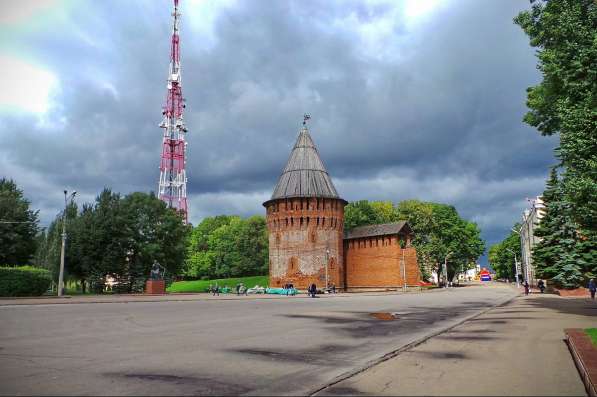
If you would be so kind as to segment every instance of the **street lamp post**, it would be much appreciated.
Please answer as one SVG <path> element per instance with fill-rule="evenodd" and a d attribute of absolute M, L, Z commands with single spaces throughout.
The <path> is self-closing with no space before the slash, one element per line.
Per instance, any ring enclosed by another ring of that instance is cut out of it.
<path fill-rule="evenodd" d="M 519 278 L 519 268 L 516 254 L 517 253 L 512 250 L 508 248 L 506 248 L 506 249 L 514 254 L 515 268 L 515 276 L 517 287 L 518 288 L 520 287 Z"/>
<path fill-rule="evenodd" d="M 401 262 L 403 281 L 403 291 L 406 292 L 407 287 L 406 280 L 406 276 L 405 257 L 405 248 L 401 248 L 402 252 Z"/>
<path fill-rule="evenodd" d="M 445 256 L 444 267 L 445 284 L 444 288 L 448 288 L 448 277 L 447 264 L 447 260 L 449 256 L 453 254 L 453 252 L 450 252 Z"/>
<path fill-rule="evenodd" d="M 329 285 L 329 276 L 328 272 L 329 260 L 329 256 L 330 252 L 329 248 L 326 248 L 326 255 L 325 280 L 325 289 L 327 292 Z"/>
<path fill-rule="evenodd" d="M 521 243 L 521 261 L 525 260 L 524 261 L 525 265 L 525 272 L 527 275 L 526 279 L 528 280 L 528 258 L 526 258 L 523 248 L 523 237 L 520 231 L 521 229 L 522 231 L 522 225 L 520 230 L 517 230 L 513 228 L 510 230 L 519 235 L 519 239 Z M 516 253 L 511 250 L 509 252 L 513 252 L 515 256 L 515 261 L 516 277 L 517 287 L 520 287 L 519 272 L 520 271 L 516 256 Z"/>
<path fill-rule="evenodd" d="M 58 285 L 58 289 L 57 294 L 59 297 L 63 296 L 64 284 L 64 277 L 65 255 L 65 250 L 67 234 L 66 233 L 66 214 L 68 202 L 67 197 L 68 192 L 64 189 L 64 196 L 65 206 L 62 219 L 62 240 L 61 251 L 60 264 Z M 77 191 L 73 191 L 70 196 L 70 200 L 74 199 Z"/>

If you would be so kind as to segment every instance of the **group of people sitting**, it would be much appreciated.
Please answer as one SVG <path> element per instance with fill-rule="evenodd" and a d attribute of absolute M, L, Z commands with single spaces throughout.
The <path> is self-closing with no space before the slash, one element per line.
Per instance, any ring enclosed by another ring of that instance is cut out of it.
<path fill-rule="evenodd" d="M 307 288 L 308 295 L 314 298 L 317 293 L 318 293 L 317 287 L 315 283 L 313 283 Z M 328 286 L 324 292 L 331 293 L 336 293 L 336 289 L 335 284 L 330 284 L 332 285 L 328 285 Z M 320 293 L 322 292 L 320 291 L 318 292 Z"/>
<path fill-rule="evenodd" d="M 236 294 L 239 295 L 247 295 L 247 289 L 242 282 L 236 285 Z"/>

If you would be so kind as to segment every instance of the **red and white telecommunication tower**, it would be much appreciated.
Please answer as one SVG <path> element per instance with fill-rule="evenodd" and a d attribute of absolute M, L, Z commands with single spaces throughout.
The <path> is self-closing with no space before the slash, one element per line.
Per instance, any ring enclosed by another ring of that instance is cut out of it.
<path fill-rule="evenodd" d="M 183 120 L 184 100 L 182 96 L 180 59 L 178 26 L 180 14 L 178 10 L 178 0 L 174 0 L 173 25 L 173 31 L 171 40 L 170 63 L 167 84 L 167 95 L 166 102 L 162 113 L 164 117 L 159 127 L 164 129 L 160 170 L 160 176 L 158 192 L 158 197 L 170 207 L 175 208 L 183 214 L 185 224 L 188 220 L 185 164 L 186 146 L 185 135 L 187 130 Z"/>

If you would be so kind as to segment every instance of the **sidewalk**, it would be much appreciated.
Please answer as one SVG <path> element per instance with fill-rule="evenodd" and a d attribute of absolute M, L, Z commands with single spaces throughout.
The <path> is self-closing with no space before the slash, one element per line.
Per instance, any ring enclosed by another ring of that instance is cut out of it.
<path fill-rule="evenodd" d="M 597 324 L 597 303 L 585 298 L 564 298 L 553 295 L 532 294 L 528 297 L 520 296 L 505 306 L 496 308 L 424 343 L 321 391 L 317 395 L 533 395 L 586 395 L 585 389 L 564 339 L 564 328 L 594 328 Z"/>
<path fill-rule="evenodd" d="M 60 298 L 51 296 L 37 297 L 7 298 L 0 298 L 0 306 L 27 305 L 70 304 L 107 303 L 122 303 L 155 302 L 224 300 L 257 299 L 288 299 L 309 298 L 309 296 L 303 293 L 292 296 L 268 294 L 256 294 L 242 295 L 238 296 L 234 293 L 224 294 L 222 293 L 218 296 L 212 296 L 211 293 L 169 293 L 162 295 L 132 294 L 96 295 L 79 295 L 65 296 Z M 442 289 L 432 289 L 420 291 L 409 291 L 405 292 L 399 291 L 377 292 L 354 292 L 316 295 L 319 298 L 353 297 L 362 296 L 393 295 L 419 293 L 427 293 L 440 292 L 445 291 Z"/>

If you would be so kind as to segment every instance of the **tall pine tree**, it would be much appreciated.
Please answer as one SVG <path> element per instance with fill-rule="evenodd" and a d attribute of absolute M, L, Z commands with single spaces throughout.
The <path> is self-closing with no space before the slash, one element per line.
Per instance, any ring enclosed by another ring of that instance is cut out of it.
<path fill-rule="evenodd" d="M 536 236 L 542 239 L 533 249 L 533 261 L 538 277 L 552 279 L 559 287 L 572 288 L 579 286 L 583 279 L 583 269 L 586 264 L 579 254 L 579 240 L 577 234 L 577 226 L 572 220 L 570 213 L 570 204 L 563 200 L 562 188 L 556 167 L 553 167 L 543 197 L 546 208 L 546 213 L 535 232 Z"/>

